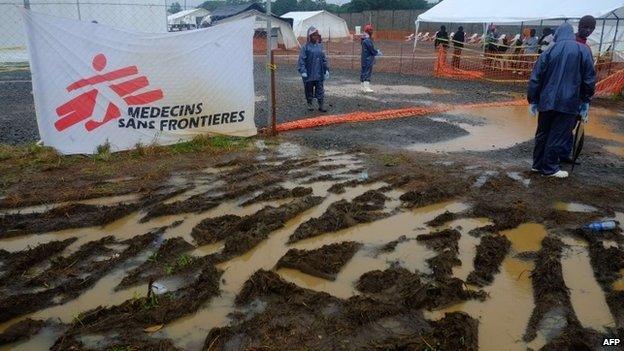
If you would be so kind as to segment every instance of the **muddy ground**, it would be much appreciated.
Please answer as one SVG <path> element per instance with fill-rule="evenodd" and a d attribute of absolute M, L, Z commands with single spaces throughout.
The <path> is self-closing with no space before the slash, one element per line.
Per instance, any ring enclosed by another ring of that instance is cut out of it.
<path fill-rule="evenodd" d="M 619 101 L 605 111 L 605 101 L 588 129 L 588 137 L 581 163 L 567 181 L 545 178 L 529 172 L 531 120 L 515 109 L 469 111 L 461 108 L 443 115 L 343 125 L 286 133 L 277 138 L 233 139 L 200 139 L 168 148 L 148 147 L 125 153 L 62 157 L 47 149 L 3 146 L 0 184 L 0 349 L 5 350 L 456 350 L 618 350 L 601 346 L 604 338 L 624 337 L 624 240 L 621 223 L 614 231 L 595 233 L 578 229 L 593 220 L 614 219 L 624 223 L 624 159 L 620 153 L 624 120 L 619 114 Z M 359 108 L 399 107 L 430 103 L 501 101 L 512 99 L 518 87 L 482 97 L 491 86 L 486 84 L 467 89 L 465 83 L 392 75 L 378 75 L 377 84 L 409 86 L 358 99 Z M 336 71 L 329 83 L 333 113 L 352 110 L 352 73 Z M 282 68 L 281 116 L 301 118 L 297 74 Z M 481 135 L 499 119 L 518 124 L 511 131 L 500 125 L 502 138 L 493 141 Z M 451 91 L 445 94 L 413 87 L 417 85 Z M 450 153 L 435 152 L 436 147 L 449 147 Z"/>

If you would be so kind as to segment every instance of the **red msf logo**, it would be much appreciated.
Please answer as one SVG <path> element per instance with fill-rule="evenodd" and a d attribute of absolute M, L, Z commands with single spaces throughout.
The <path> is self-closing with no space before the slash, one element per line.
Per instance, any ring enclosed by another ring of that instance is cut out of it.
<path fill-rule="evenodd" d="M 130 66 L 76 81 L 67 87 L 67 91 L 71 92 L 84 87 L 95 87 L 87 91 L 58 107 L 56 111 L 59 118 L 55 123 L 55 127 L 58 131 L 62 131 L 84 120 L 88 119 L 84 125 L 87 131 L 91 131 L 110 121 L 120 117 L 121 113 L 119 107 L 109 101 L 104 117 L 101 121 L 90 119 L 94 111 L 98 94 L 98 90 L 95 86 L 99 84 L 118 80 L 138 74 L 138 66 Z M 118 83 L 106 85 L 129 105 L 145 105 L 163 99 L 163 91 L 158 89 L 136 94 L 134 92 L 149 86 L 149 82 L 146 76 L 138 76 Z M 107 60 L 104 54 L 98 54 L 93 58 L 92 66 L 99 73 L 106 68 Z"/>

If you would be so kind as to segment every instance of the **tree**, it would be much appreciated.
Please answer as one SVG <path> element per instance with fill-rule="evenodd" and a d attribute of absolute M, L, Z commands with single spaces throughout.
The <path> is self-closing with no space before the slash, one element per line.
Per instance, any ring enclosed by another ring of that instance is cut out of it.
<path fill-rule="evenodd" d="M 394 10 L 417 9 L 427 9 L 429 6 L 426 0 L 353 0 L 343 6 L 344 10 L 351 12 L 357 12 L 375 10 Z"/>
<path fill-rule="evenodd" d="M 225 1 L 223 0 L 209 0 L 204 2 L 198 6 L 207 10 L 212 11 L 222 6 L 226 5 Z"/>
<path fill-rule="evenodd" d="M 293 11 L 298 11 L 299 9 L 298 5 L 297 0 L 275 0 L 275 1 L 272 5 L 272 11 L 275 15 L 280 16 L 286 13 Z"/>
<path fill-rule="evenodd" d="M 175 2 L 170 5 L 169 12 L 173 14 L 178 12 L 182 11 L 182 8 L 179 2 Z"/>

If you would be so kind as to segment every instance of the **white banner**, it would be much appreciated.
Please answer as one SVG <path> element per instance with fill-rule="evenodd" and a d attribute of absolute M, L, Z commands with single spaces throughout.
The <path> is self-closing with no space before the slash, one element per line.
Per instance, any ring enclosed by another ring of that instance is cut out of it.
<path fill-rule="evenodd" d="M 208 133 L 236 136 L 251 136 L 256 134 L 254 118 L 253 50 L 254 17 L 203 29 L 173 33 L 146 34 L 118 29 L 99 24 L 54 17 L 23 10 L 27 34 L 35 104 L 40 135 L 45 145 L 54 147 L 63 154 L 94 153 L 98 145 L 110 144 L 112 151 L 131 149 L 138 143 L 145 145 L 155 143 L 164 145 L 190 139 L 195 135 Z"/>

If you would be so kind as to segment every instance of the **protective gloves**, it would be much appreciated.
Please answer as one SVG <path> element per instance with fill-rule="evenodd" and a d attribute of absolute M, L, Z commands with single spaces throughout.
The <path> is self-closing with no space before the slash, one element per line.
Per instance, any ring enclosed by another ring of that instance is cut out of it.
<path fill-rule="evenodd" d="M 308 76 L 307 72 L 305 72 L 301 74 L 302 78 L 307 78 Z"/>
<path fill-rule="evenodd" d="M 589 119 L 589 114 L 588 116 L 590 105 L 589 103 L 582 103 L 579 109 L 579 115 L 581 116 L 581 120 L 585 123 L 587 123 Z"/>
<path fill-rule="evenodd" d="M 529 110 L 528 110 L 530 115 L 534 117 L 538 115 L 538 113 L 537 104 L 530 104 L 529 106 Z"/>
<path fill-rule="evenodd" d="M 325 77 L 324 75 L 325 80 L 328 80 L 330 77 L 330 72 L 327 70 L 325 73 Z"/>
<path fill-rule="evenodd" d="M 377 52 L 377 56 L 383 56 L 383 55 L 382 51 L 378 49 Z"/>

